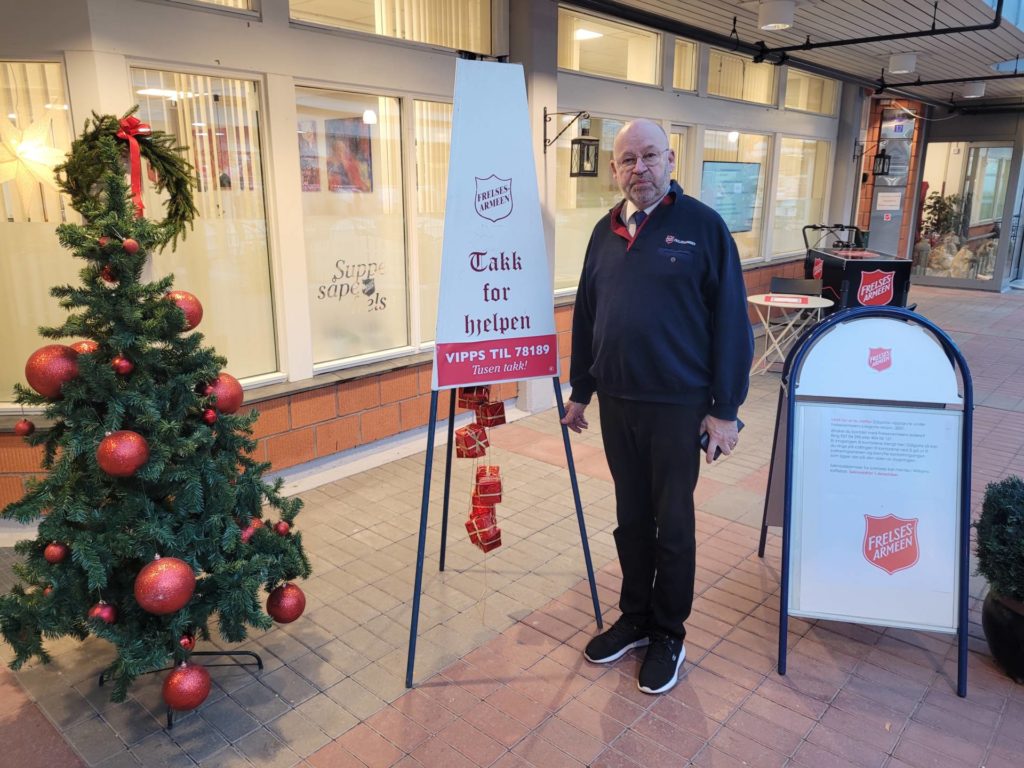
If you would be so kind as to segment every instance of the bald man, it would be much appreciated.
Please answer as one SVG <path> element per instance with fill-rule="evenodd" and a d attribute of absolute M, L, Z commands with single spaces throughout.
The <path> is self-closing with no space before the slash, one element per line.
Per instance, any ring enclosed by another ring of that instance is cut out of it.
<path fill-rule="evenodd" d="M 600 402 L 600 421 L 605 451 L 615 486 L 617 525 L 614 535 L 623 578 L 620 600 L 621 616 L 610 629 L 592 639 L 583 653 L 590 663 L 613 663 L 633 648 L 648 647 L 638 677 L 638 689 L 651 695 L 666 692 L 676 684 L 685 656 L 685 624 L 692 607 L 696 554 L 693 494 L 700 470 L 700 434 L 709 433 L 707 460 L 710 464 L 719 449 L 728 456 L 738 443 L 737 414 L 746 394 L 754 347 L 739 256 L 728 227 L 716 212 L 687 194 L 672 179 L 676 159 L 662 126 L 647 119 L 626 124 L 614 140 L 611 170 L 624 197 L 595 227 L 586 254 L 574 309 L 570 379 L 572 390 L 563 423 L 577 433 L 589 426 L 583 413 L 595 392 Z"/>

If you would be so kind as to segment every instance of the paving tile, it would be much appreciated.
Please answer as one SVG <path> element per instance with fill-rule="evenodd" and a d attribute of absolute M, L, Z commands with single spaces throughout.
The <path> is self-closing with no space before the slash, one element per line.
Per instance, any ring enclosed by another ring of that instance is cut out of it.
<path fill-rule="evenodd" d="M 282 714 L 289 709 L 290 705 L 281 698 L 276 692 L 259 682 L 255 682 L 232 693 L 229 697 L 239 704 L 259 722 L 266 722 Z"/>
<path fill-rule="evenodd" d="M 324 694 L 318 694 L 297 707 L 296 710 L 332 738 L 337 738 L 360 722 L 356 717 Z"/>
<path fill-rule="evenodd" d="M 261 680 L 262 684 L 277 694 L 284 702 L 293 707 L 308 699 L 317 693 L 317 689 L 291 668 L 286 666 L 262 676 Z"/>
<path fill-rule="evenodd" d="M 130 750 L 131 754 L 144 766 L 156 768 L 176 768 L 188 766 L 194 766 L 194 762 L 171 738 L 166 732 L 160 732 L 149 737 L 133 746 Z"/>
<path fill-rule="evenodd" d="M 472 722 L 464 719 L 456 719 L 437 734 L 439 738 L 469 759 L 477 766 L 489 766 L 506 751 L 506 747 L 490 735 L 488 728 L 481 728 Z"/>
<path fill-rule="evenodd" d="M 184 717 L 180 722 L 175 722 L 174 727 L 167 733 L 186 755 L 196 762 L 200 762 L 228 746 L 228 742 L 220 732 L 199 716 Z"/>
<path fill-rule="evenodd" d="M 260 728 L 243 737 L 235 743 L 234 747 L 242 755 L 256 766 L 263 768 L 289 768 L 299 762 L 299 756 L 267 729 Z"/>

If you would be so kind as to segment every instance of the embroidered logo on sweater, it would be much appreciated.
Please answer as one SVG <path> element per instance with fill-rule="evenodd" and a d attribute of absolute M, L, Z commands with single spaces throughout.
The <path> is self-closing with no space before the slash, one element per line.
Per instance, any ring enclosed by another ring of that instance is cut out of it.
<path fill-rule="evenodd" d="M 694 246 L 697 244 L 691 240 L 684 240 L 670 234 L 666 236 L 665 240 L 666 244 L 671 245 L 677 243 L 683 246 Z"/>

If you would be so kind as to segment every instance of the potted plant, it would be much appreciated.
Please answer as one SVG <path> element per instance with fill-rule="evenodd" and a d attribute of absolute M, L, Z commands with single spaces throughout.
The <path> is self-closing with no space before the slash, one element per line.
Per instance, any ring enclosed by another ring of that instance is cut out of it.
<path fill-rule="evenodd" d="M 988 644 L 994 658 L 1009 676 L 1019 683 L 1024 682 L 1024 480 L 1014 475 L 987 486 L 980 517 L 976 524 L 978 570 L 989 582 L 989 590 L 983 605 L 982 622 Z"/>
<path fill-rule="evenodd" d="M 951 234 L 959 234 L 963 223 L 963 200 L 961 195 L 953 194 L 943 196 L 937 192 L 933 192 L 928 197 L 924 206 L 923 231 L 927 233 L 933 246 L 945 236 Z"/>

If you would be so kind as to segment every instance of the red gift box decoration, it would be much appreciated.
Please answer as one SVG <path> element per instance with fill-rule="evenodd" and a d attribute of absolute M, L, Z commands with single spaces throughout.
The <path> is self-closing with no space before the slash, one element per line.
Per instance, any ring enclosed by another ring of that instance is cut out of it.
<path fill-rule="evenodd" d="M 473 409 L 487 402 L 490 398 L 490 390 L 489 386 L 468 386 L 459 389 L 457 401 L 457 405 L 462 408 Z"/>
<path fill-rule="evenodd" d="M 506 423 L 505 410 L 504 403 L 500 401 L 484 402 L 476 407 L 476 422 L 486 427 L 492 427 L 504 424 Z"/>
<path fill-rule="evenodd" d="M 471 542 L 477 546 L 484 552 L 488 552 L 501 546 L 501 531 L 496 522 L 496 515 L 493 505 L 484 505 L 474 504 L 471 511 L 470 518 L 465 523 Z"/>
<path fill-rule="evenodd" d="M 502 484 L 499 466 L 484 466 L 477 467 L 474 497 L 485 503 L 500 503 L 502 499 Z"/>
<path fill-rule="evenodd" d="M 455 440 L 456 454 L 458 458 L 478 458 L 484 456 L 489 443 L 485 428 L 476 423 L 472 423 L 455 431 Z"/>

